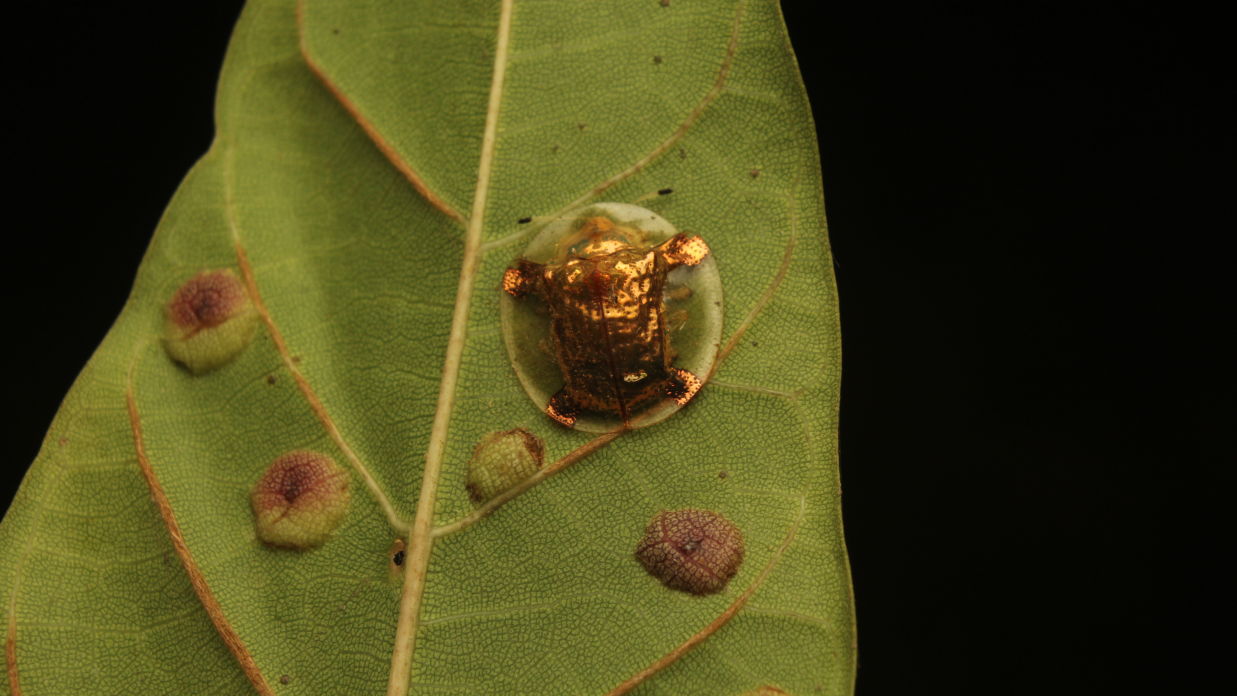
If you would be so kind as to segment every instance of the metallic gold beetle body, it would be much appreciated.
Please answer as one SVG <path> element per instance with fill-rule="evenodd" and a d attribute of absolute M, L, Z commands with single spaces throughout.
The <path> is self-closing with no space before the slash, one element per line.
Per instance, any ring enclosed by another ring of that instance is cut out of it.
<path fill-rule="evenodd" d="M 698 265 L 710 252 L 704 240 L 679 233 L 654 248 L 645 247 L 639 229 L 618 225 L 607 217 L 594 216 L 582 219 L 577 230 L 560 241 L 556 256 L 550 263 L 542 264 L 522 259 L 504 274 L 503 290 L 516 298 L 531 294 L 545 301 L 551 320 L 551 339 L 564 384 L 545 407 L 546 413 L 560 423 L 572 427 L 581 411 L 617 417 L 627 425 L 636 414 L 668 398 L 684 404 L 698 392 L 702 381 L 692 372 L 672 366 L 675 354 L 669 338 L 664 301 L 667 274 L 676 267 Z"/>

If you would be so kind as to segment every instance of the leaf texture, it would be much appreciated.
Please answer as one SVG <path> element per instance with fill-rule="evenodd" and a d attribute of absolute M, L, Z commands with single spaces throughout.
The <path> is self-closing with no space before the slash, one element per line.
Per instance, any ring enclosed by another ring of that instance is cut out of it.
<path fill-rule="evenodd" d="M 238 24 L 219 84 L 216 140 L 169 204 L 118 321 L 67 397 L 0 530 L 0 610 L 9 690 L 15 694 L 400 694 L 735 694 L 771 684 L 793 694 L 850 694 L 855 664 L 853 610 L 841 524 L 836 432 L 840 371 L 838 316 L 810 111 L 777 6 L 768 0 L 583 3 L 527 0 L 400 3 L 254 0 Z M 555 425 L 527 399 L 508 360 L 499 325 L 499 280 L 541 223 L 575 206 L 605 200 L 637 202 L 707 240 L 720 267 L 725 297 L 722 360 L 698 398 L 663 424 L 597 438 Z M 324 546 L 304 553 L 267 547 L 256 539 L 248 492 L 270 460 L 297 448 L 325 452 L 350 471 L 354 495 L 344 523 Z M 263 325 L 252 345 L 225 367 L 196 377 L 170 360 L 159 343 L 167 299 L 195 272 L 233 268 L 259 304 Z M 725 591 L 700 598 L 667 589 L 646 573 L 632 554 L 646 524 L 660 509 L 712 509 L 737 524 L 746 540 L 745 561 Z M 476 521 L 464 483 L 471 450 L 489 433 L 518 427 L 544 438 L 547 460 L 563 464 Z M 410 562 L 393 570 L 390 551 L 399 539 Z"/>

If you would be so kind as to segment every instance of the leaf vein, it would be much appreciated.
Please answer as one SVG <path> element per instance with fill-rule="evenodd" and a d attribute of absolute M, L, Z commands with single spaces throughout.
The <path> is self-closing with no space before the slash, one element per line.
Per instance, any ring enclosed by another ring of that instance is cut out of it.
<path fill-rule="evenodd" d="M 270 696 L 274 694 L 244 643 L 228 621 L 189 549 L 169 500 L 164 492 L 146 452 L 140 417 L 134 390 L 134 370 L 138 361 L 136 355 L 129 372 L 125 398 L 137 461 L 172 543 L 173 547 L 185 570 L 194 591 L 216 630 L 257 692 L 263 696 Z"/>
<path fill-rule="evenodd" d="M 232 148 L 229 142 L 226 156 L 224 176 L 225 194 L 225 209 L 238 265 L 240 269 L 252 302 L 267 330 L 286 369 L 292 376 L 303 396 L 331 439 L 362 479 L 368 490 L 382 509 L 393 530 L 401 534 L 407 527 L 374 477 L 342 436 L 336 424 L 310 383 L 297 366 L 284 338 L 263 299 L 245 249 L 240 239 L 239 223 L 236 217 L 232 173 Z"/>
<path fill-rule="evenodd" d="M 708 382 L 717 371 L 725 358 L 734 350 L 745 333 L 759 315 L 772 300 L 785 278 L 789 269 L 796 243 L 798 222 L 793 199 L 791 198 L 789 207 L 791 216 L 791 223 L 787 241 L 779 267 L 773 279 L 744 318 L 726 343 L 721 349 L 711 371 L 704 381 Z"/>
<path fill-rule="evenodd" d="M 739 0 L 732 26 L 732 30 L 723 59 L 714 83 L 685 119 L 671 134 L 648 153 L 627 168 L 609 177 L 552 214 L 535 218 L 538 224 L 484 244 L 483 251 L 501 248 L 533 234 L 546 224 L 561 217 L 564 213 L 580 206 L 621 182 L 635 175 L 669 151 L 680 141 L 724 91 L 737 49 L 740 31 L 748 0 Z"/>
<path fill-rule="evenodd" d="M 307 43 L 304 18 L 304 0 L 298 0 L 297 5 L 296 20 L 299 50 L 308 68 L 357 123 L 379 150 L 427 202 L 447 216 L 463 224 L 468 224 L 463 215 L 432 190 L 416 171 L 406 162 L 395 148 L 383 138 L 377 128 L 364 117 L 360 110 L 330 78 L 322 67 L 314 61 Z"/>
<path fill-rule="evenodd" d="M 748 0 L 740 0 L 737 7 L 725 53 L 713 85 L 674 132 L 647 154 L 626 169 L 610 177 L 564 207 L 564 211 L 575 208 L 642 170 L 667 152 L 680 141 L 724 91 L 737 50 L 740 31 Z"/>
<path fill-rule="evenodd" d="M 15 609 L 16 591 L 10 598 L 5 644 L 5 650 L 6 672 L 12 696 L 22 696 L 16 653 L 16 642 L 17 638 Z"/>
<path fill-rule="evenodd" d="M 755 593 L 761 588 L 794 540 L 806 514 L 806 496 L 800 499 L 799 513 L 779 547 L 774 551 L 766 565 L 748 587 L 724 610 L 711 622 L 673 649 L 608 692 L 606 696 L 620 696 L 629 692 L 655 674 L 677 661 L 698 645 L 718 631 L 739 613 Z"/>
<path fill-rule="evenodd" d="M 479 263 L 486 208 L 508 57 L 511 22 L 514 0 L 503 0 L 499 15 L 492 76 L 472 210 L 468 221 L 452 323 L 442 370 L 442 379 L 423 470 L 422 484 L 415 515 L 408 537 L 405 571 L 388 685 L 388 696 L 405 696 L 408 691 L 417 631 L 430 553 L 433 543 L 433 519 L 438 486 L 451 416 L 454 407 L 472 297 Z"/>
<path fill-rule="evenodd" d="M 758 386 L 738 383 L 734 383 L 714 378 L 710 383 L 714 386 L 732 390 L 754 393 L 784 399 L 793 402 L 797 401 L 802 395 L 802 389 L 797 389 L 793 391 L 786 391 Z"/>

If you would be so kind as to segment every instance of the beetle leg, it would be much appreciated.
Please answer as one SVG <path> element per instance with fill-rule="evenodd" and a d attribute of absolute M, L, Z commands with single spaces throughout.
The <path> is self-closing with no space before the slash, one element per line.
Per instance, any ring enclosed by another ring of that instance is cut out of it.
<path fill-rule="evenodd" d="M 556 421 L 568 427 L 572 427 L 576 421 L 577 417 L 578 409 L 574 403 L 564 390 L 560 389 L 560 391 L 554 394 L 551 398 L 545 409 L 547 415 Z"/>
<path fill-rule="evenodd" d="M 662 244 L 659 248 L 667 262 L 670 269 L 683 265 L 693 266 L 699 264 L 710 252 L 708 245 L 700 236 L 689 237 L 683 233 L 679 233 Z"/>
<path fill-rule="evenodd" d="M 518 298 L 536 290 L 536 283 L 544 265 L 522 259 L 520 259 L 517 266 L 506 269 L 503 277 L 502 286 L 503 290 L 514 297 Z"/>
<path fill-rule="evenodd" d="M 678 302 L 686 300 L 693 295 L 693 291 L 691 287 L 684 285 L 677 285 L 672 287 L 668 287 L 664 293 L 664 300 L 670 302 Z"/>
<path fill-rule="evenodd" d="M 689 313 L 685 310 L 680 309 L 666 312 L 665 317 L 666 324 L 669 331 L 674 332 L 680 331 L 689 319 Z"/>
<path fill-rule="evenodd" d="M 697 376 L 686 370 L 679 368 L 670 368 L 671 375 L 667 383 L 667 396 L 680 405 L 684 405 L 690 401 L 700 389 L 703 383 Z"/>

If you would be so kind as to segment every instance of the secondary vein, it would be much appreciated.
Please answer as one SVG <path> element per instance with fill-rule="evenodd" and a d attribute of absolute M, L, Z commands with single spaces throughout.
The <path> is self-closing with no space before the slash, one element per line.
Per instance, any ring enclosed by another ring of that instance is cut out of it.
<path fill-rule="evenodd" d="M 135 374 L 141 350 L 140 346 L 131 363 L 126 380 L 125 399 L 136 458 L 141 472 L 168 534 L 174 550 L 187 575 L 193 590 L 218 634 L 258 694 L 262 696 L 274 696 L 274 693 L 244 642 L 228 620 L 189 548 L 169 500 L 160 482 L 146 451 L 135 388 Z"/>
<path fill-rule="evenodd" d="M 461 223 L 466 222 L 461 214 L 431 189 L 429 185 L 403 157 L 394 146 L 382 137 L 381 133 L 364 115 L 361 109 L 349 99 L 344 91 L 335 83 L 327 72 L 314 58 L 310 49 L 305 28 L 304 0 L 298 0 L 296 12 L 299 51 L 310 71 L 315 74 L 325 87 L 357 123 L 379 150 L 392 164 L 426 200 L 432 206 L 447 216 Z"/>
<path fill-rule="evenodd" d="M 607 696 L 622 696 L 681 658 L 698 645 L 713 635 L 737 615 L 752 597 L 762 586 L 776 567 L 795 538 L 806 514 L 806 496 L 801 498 L 797 517 L 792 523 L 780 546 L 774 552 L 766 565 L 752 583 L 723 611 L 714 620 L 651 664 L 633 675 L 605 695 Z"/>
<path fill-rule="evenodd" d="M 629 430 L 624 427 L 599 435 L 573 450 L 549 466 L 538 471 L 528 478 L 497 495 L 464 517 L 454 522 L 434 528 L 431 535 L 435 538 L 455 533 L 478 522 L 512 499 L 520 495 L 543 481 L 585 458 L 616 439 Z"/>
<path fill-rule="evenodd" d="M 12 696 L 21 696 L 22 692 L 17 664 L 16 649 L 16 631 L 15 598 L 15 590 L 10 599 L 9 613 L 5 645 L 5 651 L 6 671 Z"/>
<path fill-rule="evenodd" d="M 503 247 L 536 233 L 547 224 L 562 217 L 566 213 L 588 202 L 607 190 L 642 171 L 673 148 L 699 120 L 708 109 L 723 93 L 736 55 L 740 32 L 748 0 L 739 0 L 730 35 L 720 67 L 713 84 L 698 103 L 670 135 L 630 166 L 595 185 L 554 213 L 534 218 L 534 225 L 486 243 L 482 248 L 486 251 Z"/>
<path fill-rule="evenodd" d="M 397 533 L 405 533 L 408 529 L 407 523 L 402 519 L 373 475 L 343 437 L 333 419 L 307 379 L 297 366 L 292 354 L 279 328 L 264 301 L 246 251 L 240 237 L 240 227 L 236 212 L 233 178 L 233 160 L 234 150 L 231 141 L 225 141 L 224 160 L 224 207 L 238 265 L 251 300 L 261 320 L 265 326 L 286 369 L 292 376 L 299 390 L 329 436 L 357 473 L 383 512 L 388 522 Z"/>
<path fill-rule="evenodd" d="M 405 696 L 408 691 L 417 630 L 433 538 L 432 534 L 434 510 L 451 415 L 454 408 L 459 374 L 481 245 L 505 74 L 507 61 L 513 0 L 503 0 L 499 20 L 493 72 L 472 211 L 469 217 L 459 281 L 435 415 L 427 449 L 421 489 L 415 516 L 408 539 L 404 581 L 388 685 L 388 696 Z"/>
<path fill-rule="evenodd" d="M 503 505 L 556 474 L 589 456 L 632 428 L 626 427 L 600 435 L 572 451 L 554 463 L 500 494 L 461 519 L 432 529 L 431 536 L 435 538 L 452 534 L 467 528 L 487 517 Z M 797 237 L 798 217 L 794 210 L 793 195 L 790 199 L 790 230 L 781 261 L 773 278 L 732 335 L 719 350 L 717 357 L 703 381 L 708 384 L 769 394 L 785 398 L 793 402 L 798 396 L 799 391 L 785 392 L 759 387 L 750 387 L 728 383 L 717 383 L 714 376 L 721 365 L 737 346 L 745 333 L 776 294 L 787 274 L 792 259 Z"/>

